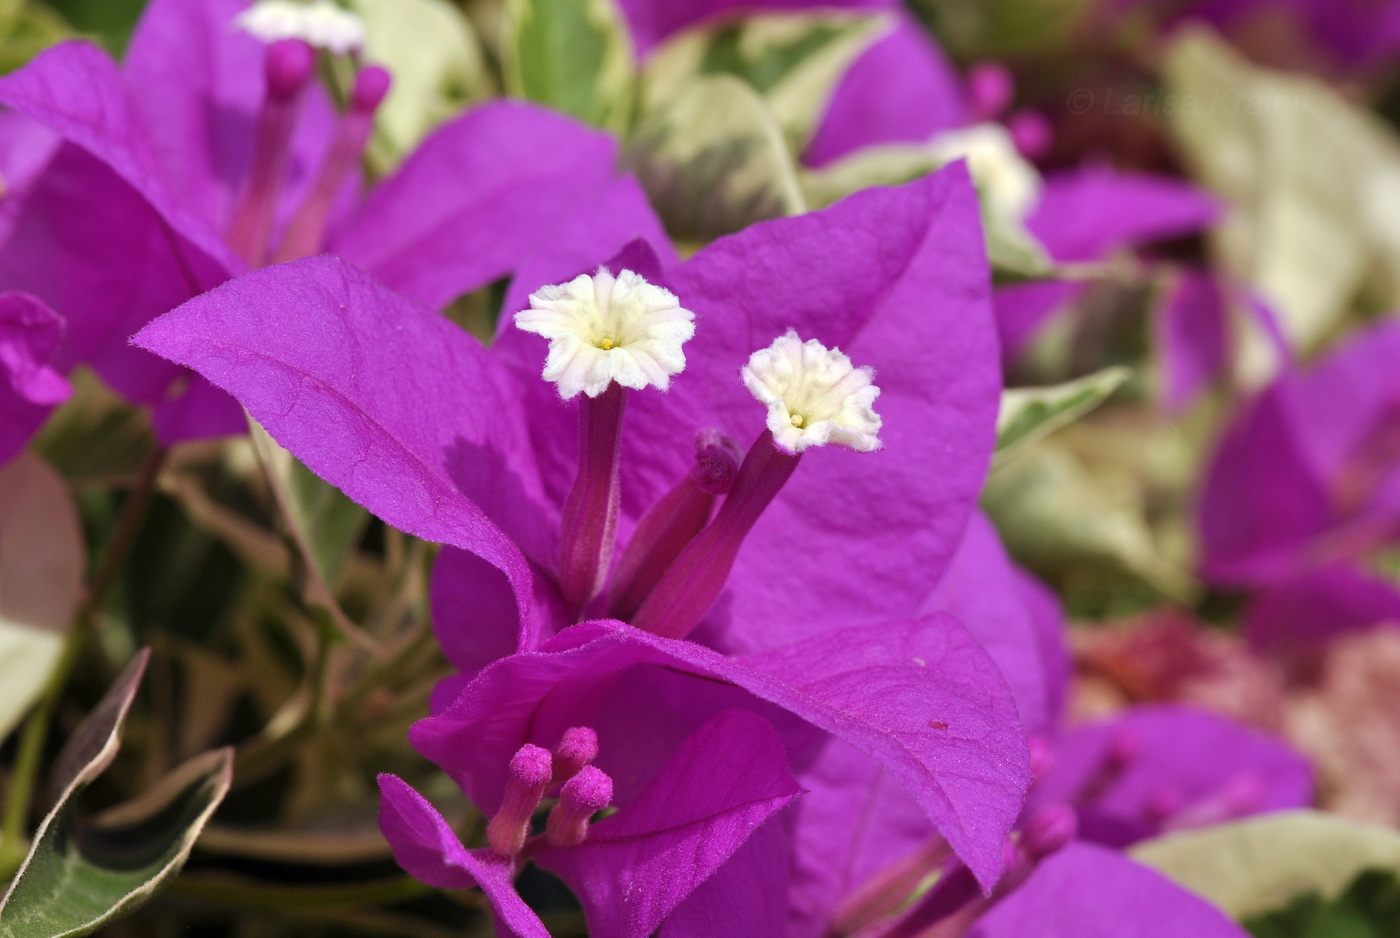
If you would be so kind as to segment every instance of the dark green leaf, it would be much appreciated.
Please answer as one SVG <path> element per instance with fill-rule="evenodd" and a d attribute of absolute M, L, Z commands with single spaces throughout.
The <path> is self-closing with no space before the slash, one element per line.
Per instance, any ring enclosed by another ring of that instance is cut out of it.
<path fill-rule="evenodd" d="M 57 938 L 87 934 L 145 900 L 184 863 L 200 830 L 229 789 L 233 752 L 228 749 L 206 753 L 187 762 L 140 798 L 85 823 L 74 817 L 73 804 L 79 793 L 111 763 L 119 747 L 121 730 L 150 654 L 144 649 L 126 668 L 106 695 L 68 740 L 55 765 L 51 782 L 57 802 L 36 833 L 31 849 L 0 905 L 0 938 Z"/>
<path fill-rule="evenodd" d="M 630 38 L 614 0 L 506 0 L 501 50 L 507 93 L 537 101 L 595 125 L 621 131 L 630 115 L 635 83 L 635 67 Z"/>

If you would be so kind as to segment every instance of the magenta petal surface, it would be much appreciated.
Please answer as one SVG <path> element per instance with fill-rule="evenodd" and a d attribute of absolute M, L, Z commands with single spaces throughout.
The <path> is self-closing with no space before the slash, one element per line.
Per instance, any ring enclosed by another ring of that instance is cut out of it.
<path fill-rule="evenodd" d="M 1027 811 L 1051 804 L 1074 804 L 1080 812 L 1082 837 L 1120 848 L 1157 832 L 1162 828 L 1153 811 L 1166 804 L 1186 818 L 1194 806 L 1246 793 L 1222 819 L 1310 805 L 1313 773 L 1308 761 L 1284 742 L 1223 717 L 1186 706 L 1136 706 L 1117 717 L 1075 728 L 1057 742 L 1053 772 L 1031 790 Z M 1075 802 L 1099 772 L 1114 745 L 1126 737 L 1131 740 L 1134 753 L 1120 774 L 1088 804 Z"/>
<path fill-rule="evenodd" d="M 867 146 L 897 142 L 922 142 L 939 132 L 958 128 L 968 122 L 968 104 L 958 75 L 928 34 L 910 15 L 901 12 L 892 31 L 867 49 L 838 82 L 821 122 L 802 159 L 809 165 L 820 166 Z"/>
<path fill-rule="evenodd" d="M 211 223 L 172 191 L 141 116 L 114 61 L 94 45 L 77 41 L 63 43 L 40 54 L 24 68 L 0 80 L 0 103 L 36 120 L 102 161 L 142 196 L 179 237 L 230 272 L 240 270 L 245 266 L 227 247 Z"/>
<path fill-rule="evenodd" d="M 533 576 L 516 543 L 543 549 L 547 526 L 513 383 L 474 340 L 449 321 L 384 288 L 367 275 L 332 257 L 319 257 L 258 271 L 197 297 L 148 326 L 133 340 L 140 346 L 193 369 L 237 398 L 270 433 L 309 467 L 390 524 L 416 536 L 470 550 L 507 574 L 523 614 L 528 612 Z"/>
<path fill-rule="evenodd" d="M 1350 565 L 1336 564 L 1309 571 L 1265 588 L 1252 599 L 1244 614 L 1245 631 L 1252 646 L 1272 654 L 1316 653 L 1318 645 L 1348 632 L 1368 628 L 1379 624 L 1400 622 L 1400 592 L 1392 582 L 1369 575 Z"/>
<path fill-rule="evenodd" d="M 498 933 L 509 938 L 549 938 L 548 932 L 535 914 L 516 893 L 513 884 L 515 870 L 513 862 L 502 859 L 489 850 L 467 850 L 438 811 L 416 791 L 396 776 L 385 774 L 378 778 L 381 793 L 380 826 L 400 866 L 417 880 L 445 889 L 468 889 L 478 885 L 488 897 Z"/>
<path fill-rule="evenodd" d="M 264 44 L 234 25 L 235 18 L 248 6 L 246 0 L 152 0 L 146 7 L 127 48 L 122 68 L 130 88 L 140 90 L 134 103 L 144 119 L 156 157 L 169 188 L 213 225 L 222 226 L 231 215 L 232 203 L 251 160 L 255 116 L 263 98 Z"/>
<path fill-rule="evenodd" d="M 1205 270 L 1189 269 L 1180 274 L 1169 288 L 1166 299 L 1153 320 L 1159 362 L 1163 372 L 1165 402 L 1171 410 L 1180 410 L 1189 405 L 1226 365 L 1227 343 L 1227 310 L 1224 295 L 1214 278 Z"/>
<path fill-rule="evenodd" d="M 1211 225 L 1221 211 L 1218 203 L 1199 189 L 1170 178 L 1123 172 L 1108 167 L 1092 165 L 1046 178 L 1041 197 L 1026 223 L 1057 262 L 1095 261 L 1120 248 L 1193 233 Z"/>
<path fill-rule="evenodd" d="M 20 451 L 53 407 L 67 398 L 71 392 L 68 382 L 48 364 L 62 337 L 63 325 L 61 319 L 40 301 L 27 294 L 0 294 L 0 465 Z"/>
<path fill-rule="evenodd" d="M 1295 377 L 1287 373 L 1245 406 L 1227 432 L 1208 467 L 1198 509 L 1198 523 L 1202 544 L 1201 571 L 1207 579 L 1226 584 L 1260 583 L 1282 576 L 1298 565 L 1300 551 L 1335 520 L 1324 471 L 1303 421 L 1303 395 Z"/>
<path fill-rule="evenodd" d="M 834 447 L 811 451 L 745 540 L 725 589 L 699 634 L 731 651 L 777 646 L 835 626 L 912 616 L 955 552 L 981 485 L 993 443 L 1000 376 L 977 199 L 962 164 L 902 187 L 865 190 L 823 211 L 759 224 L 710 245 L 667 276 L 667 285 L 697 317 L 695 338 L 686 344 L 687 367 L 665 394 L 641 393 L 630 396 L 621 465 L 622 511 L 635 518 L 690 468 L 693 433 L 713 426 L 746 445 L 764 430 L 765 411 L 737 378 L 749 355 L 792 328 L 873 368 L 881 393 L 876 406 L 884 421 L 881 452 L 862 454 Z"/>
<path fill-rule="evenodd" d="M 43 174 L 15 198 L 14 230 L 0 249 L 0 284 L 33 294 L 64 315 L 68 328 L 54 364 L 65 371 L 80 363 L 90 363 L 117 391 L 137 402 L 159 401 L 179 369 L 127 344 L 129 336 L 156 315 L 187 299 L 195 291 L 186 272 L 204 272 L 212 284 L 224 279 L 224 274 L 171 234 L 151 205 L 97 158 L 74 145 L 63 144 Z"/>
<path fill-rule="evenodd" d="M 1175 885 L 1156 871 L 1136 863 L 1117 852 L 1084 843 L 1072 843 L 1043 862 L 1027 880 L 979 920 L 968 933 L 970 938 L 1109 938 L 1248 938 L 1248 933 L 1212 905 Z"/>
<path fill-rule="evenodd" d="M 788 865 L 787 846 L 781 819 L 775 819 L 758 827 L 723 866 L 698 886 L 666 919 L 658 933 L 659 938 L 712 938 L 718 934 L 733 938 L 766 938 L 784 933 L 787 921 Z"/>
<path fill-rule="evenodd" d="M 534 856 L 538 864 L 559 874 L 582 900 L 592 934 L 604 938 L 646 938 L 699 885 L 715 872 L 766 820 L 798 796 L 800 789 L 790 773 L 782 740 L 764 719 L 746 710 L 729 710 L 713 717 L 684 742 L 642 793 L 617 814 L 593 825 L 584 844 L 572 849 L 544 848 Z"/>
<path fill-rule="evenodd" d="M 545 636 L 552 633 L 553 624 L 565 618 L 562 601 L 544 576 L 534 577 L 536 594 L 527 614 L 522 616 L 511 582 L 501 570 L 469 552 L 451 547 L 444 547 L 434 564 L 430 588 L 430 600 L 435 634 L 447 658 L 462 675 L 470 678 L 494 660 L 521 651 L 533 651 Z"/>
<path fill-rule="evenodd" d="M 758 655 L 730 658 L 691 642 L 667 640 L 607 621 L 571 627 L 543 646 L 541 653 L 517 655 L 488 666 L 445 712 L 416 724 L 410 734 L 416 749 L 443 767 L 484 810 L 494 810 L 504 792 L 506 760 L 523 742 L 553 746 L 567 727 L 596 720 L 612 693 L 625 696 L 627 687 L 651 688 L 631 705 L 632 721 L 655 720 L 660 691 L 641 679 L 646 669 L 659 667 L 676 682 L 688 682 L 687 674 L 719 679 L 848 743 L 888 770 L 986 884 L 1001 872 L 1001 841 L 1017 816 L 1029 777 L 1028 754 L 1013 702 L 995 665 L 972 637 L 952 617 L 937 615 L 920 620 L 832 630 L 812 639 Z M 622 781 L 650 759 L 647 732 L 637 729 L 602 740 L 600 764 Z M 698 688 L 718 688 L 714 681 L 699 681 Z"/>
<path fill-rule="evenodd" d="M 634 45 L 639 55 L 644 54 L 661 41 L 688 26 L 745 12 L 794 10 L 801 11 L 816 7 L 874 11 L 893 8 L 896 0 L 824 0 L 818 4 L 810 0 L 620 0 L 619 4 L 631 30 Z"/>
<path fill-rule="evenodd" d="M 972 517 L 962 543 L 942 581 L 925 602 L 921 612 L 944 611 L 958 618 L 979 641 L 997 665 L 1015 697 L 1022 723 L 1029 734 L 1049 733 L 1055 717 L 1052 705 L 1051 670 L 1059 665 L 1046 662 L 1032 609 L 1026 605 L 1017 573 L 990 522 L 980 512 Z"/>
<path fill-rule="evenodd" d="M 793 810 L 794 849 L 789 934 L 796 938 L 819 938 L 828 934 L 836 911 L 865 882 L 884 868 L 905 859 L 938 836 L 925 813 L 889 773 L 852 746 L 834 739 L 824 747 L 816 760 L 798 775 L 805 793 Z"/>
<path fill-rule="evenodd" d="M 611 137 L 541 107 L 519 102 L 496 102 L 481 105 L 439 128 L 419 146 L 395 173 L 376 187 L 352 222 L 332 236 L 329 250 L 377 276 L 384 284 L 435 309 L 462 294 L 508 274 L 520 260 L 550 243 L 555 223 L 594 199 L 616 176 L 617 145 Z"/>

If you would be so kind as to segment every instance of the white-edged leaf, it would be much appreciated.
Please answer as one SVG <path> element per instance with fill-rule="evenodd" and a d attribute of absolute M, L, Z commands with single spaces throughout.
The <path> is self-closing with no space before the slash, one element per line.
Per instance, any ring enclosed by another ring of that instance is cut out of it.
<path fill-rule="evenodd" d="M 506 89 L 509 95 L 537 101 L 599 127 L 622 131 L 628 123 L 635 95 L 636 69 L 630 34 L 614 0 L 505 0 L 501 53 Z"/>
<path fill-rule="evenodd" d="M 672 235 L 681 240 L 702 242 L 740 230 L 753 222 L 802 213 L 806 207 L 797 182 L 793 157 L 768 106 L 747 83 L 730 75 L 706 75 L 680 83 L 669 102 L 644 113 L 624 153 L 624 162 L 637 175 Z"/>
<path fill-rule="evenodd" d="M 231 781 L 232 749 L 204 753 L 180 767 L 142 796 L 85 823 L 74 817 L 73 804 L 80 792 L 110 765 L 119 748 L 122 727 L 151 654 L 145 648 L 127 665 L 102 700 L 71 735 L 53 766 L 49 789 L 56 803 L 36 833 L 29 853 L 0 903 L 0 938 L 63 938 L 86 934 L 144 901 L 183 864 L 201 828 L 227 792 Z"/>
<path fill-rule="evenodd" d="M 1164 66 L 1170 98 L 1179 104 L 1168 111 L 1173 128 L 1198 176 L 1232 205 L 1217 233 L 1216 246 L 1227 269 L 1258 289 L 1276 313 L 1284 333 L 1298 350 L 1311 351 L 1335 330 L 1374 270 L 1388 268 L 1392 275 L 1379 302 L 1388 308 L 1400 300 L 1395 274 L 1400 268 L 1400 222 L 1385 194 L 1400 191 L 1400 143 L 1390 128 L 1319 80 L 1252 65 L 1207 29 L 1185 30 L 1170 49 Z M 1256 327 L 1248 331 L 1241 371 L 1256 382 L 1271 373 L 1273 365 L 1263 333 Z"/>
<path fill-rule="evenodd" d="M 1015 459 L 1000 461 L 989 477 L 982 496 L 982 506 L 996 524 L 1010 552 L 1017 560 L 1068 588 L 1071 584 L 1108 599 L 1121 592 L 1140 594 L 1145 587 L 1157 602 L 1163 597 L 1182 602 L 1190 601 L 1196 585 L 1185 569 L 1168 556 L 1146 516 L 1139 482 L 1123 470 L 1101 465 L 1089 467 L 1056 436 L 1026 447 Z M 1100 589 L 1098 582 L 1116 589 Z"/>
<path fill-rule="evenodd" d="M 1038 439 L 1083 416 L 1101 404 L 1128 379 L 1131 373 L 1126 367 L 1114 366 L 1065 383 L 1042 387 L 1009 388 L 1003 391 L 997 421 L 997 457 L 1002 458 L 1019 447 Z"/>
<path fill-rule="evenodd" d="M 837 84 L 854 60 L 893 26 L 890 16 L 830 11 L 759 14 L 715 25 L 707 25 L 681 32 L 652 53 L 643 72 L 644 99 L 648 108 L 663 106 L 685 82 L 699 75 L 731 75 L 745 81 L 764 99 L 794 151 L 802 151 L 814 133 Z"/>
<path fill-rule="evenodd" d="M 67 485 L 47 463 L 31 453 L 22 453 L 0 469 L 0 741 L 8 736 L 41 692 L 57 660 L 80 599 L 85 558 L 83 537 L 76 505 Z"/>
<path fill-rule="evenodd" d="M 1136 844 L 1130 852 L 1135 859 L 1163 873 L 1183 887 L 1207 899 L 1239 920 L 1281 909 L 1297 897 L 1313 894 L 1329 899 L 1336 897 L 1365 869 L 1381 869 L 1400 875 L 1400 833 L 1392 828 L 1363 824 L 1321 811 L 1301 810 L 1260 815 L 1202 829 L 1177 833 Z"/>

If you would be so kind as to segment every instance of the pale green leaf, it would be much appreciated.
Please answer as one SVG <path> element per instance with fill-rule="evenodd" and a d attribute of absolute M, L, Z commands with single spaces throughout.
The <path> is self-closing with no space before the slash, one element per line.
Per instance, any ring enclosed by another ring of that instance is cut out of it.
<path fill-rule="evenodd" d="M 1141 487 L 1130 474 L 1107 466 L 1088 467 L 1067 446 L 1059 445 L 1060 437 L 1051 437 L 1028 447 L 1016 458 L 999 462 L 983 490 L 982 505 L 996 524 L 1010 552 L 1024 565 L 1056 584 L 1076 611 L 1121 614 L 1167 599 L 1189 602 L 1195 586 L 1186 571 L 1168 559 L 1145 515 Z"/>
<path fill-rule="evenodd" d="M 506 89 L 510 95 L 537 101 L 594 125 L 621 132 L 627 126 L 635 96 L 636 74 L 631 38 L 614 0 L 506 0 L 501 48 Z"/>
<path fill-rule="evenodd" d="M 624 153 L 624 163 L 637 175 L 674 238 L 702 242 L 739 230 L 755 222 L 804 212 L 806 207 L 797 183 L 793 157 L 768 106 L 746 82 L 729 75 L 710 75 L 684 81 L 665 104 L 645 112 Z"/>
<path fill-rule="evenodd" d="M 862 148 L 819 169 L 804 169 L 801 173 L 801 186 L 808 204 L 815 210 L 826 207 L 855 192 L 869 187 L 899 185 L 921 177 L 938 168 L 941 162 L 923 145 L 911 143 L 894 143 Z"/>
<path fill-rule="evenodd" d="M 1199 830 L 1180 832 L 1140 843 L 1130 850 L 1136 860 L 1156 869 L 1185 888 L 1209 900 L 1237 919 L 1249 918 L 1284 907 L 1297 897 L 1313 894 L 1328 899 L 1337 897 L 1363 870 L 1378 869 L 1400 873 L 1400 832 L 1388 827 L 1363 824 L 1319 811 L 1300 810 L 1261 815 Z"/>
<path fill-rule="evenodd" d="M 58 13 L 42 3 L 23 0 L 9 0 L 0 7 L 0 75 L 19 68 L 45 49 L 72 36 L 73 31 Z"/>
<path fill-rule="evenodd" d="M 393 76 L 391 91 L 376 115 L 376 125 L 396 156 L 408 153 L 430 130 L 471 103 L 489 98 L 495 91 L 479 39 L 460 9 L 445 0 L 355 0 L 355 6 L 366 23 L 366 58 L 387 67 Z"/>
<path fill-rule="evenodd" d="M 735 22 L 686 30 L 664 44 L 649 57 L 643 75 L 646 106 L 663 106 L 683 84 L 699 75 L 732 75 L 745 81 L 764 99 L 794 151 L 801 152 L 814 133 L 838 81 L 861 53 L 888 31 L 893 21 L 888 17 L 832 12 L 754 15 Z"/>
<path fill-rule="evenodd" d="M 1293 73 L 1276 72 L 1250 63 L 1204 28 L 1186 31 L 1172 46 L 1165 63 L 1170 123 L 1200 178 L 1232 205 L 1217 235 L 1216 246 L 1227 269 L 1257 288 L 1274 309 L 1289 340 L 1303 352 L 1314 349 L 1337 329 L 1374 269 L 1400 270 L 1400 229 L 1393 209 L 1380 210 L 1386 193 L 1400 190 L 1400 143 L 1379 119 L 1351 103 L 1321 81 Z M 1243 375 L 1257 382 L 1275 368 L 1262 334 L 1256 327 L 1246 338 Z M 1394 276 L 1380 304 L 1389 306 L 1400 300 Z"/>
<path fill-rule="evenodd" d="M 72 494 L 57 473 L 38 457 L 24 452 L 0 469 L 0 740 L 4 739 L 38 698 L 56 662 L 80 600 L 85 556 L 80 522 Z"/>
<path fill-rule="evenodd" d="M 1111 367 L 1069 382 L 1045 387 L 1029 387 L 1006 389 L 1002 394 L 997 423 L 997 456 L 1001 458 L 1021 447 L 1083 416 L 1101 404 L 1129 378 L 1131 371 L 1123 367 Z"/>

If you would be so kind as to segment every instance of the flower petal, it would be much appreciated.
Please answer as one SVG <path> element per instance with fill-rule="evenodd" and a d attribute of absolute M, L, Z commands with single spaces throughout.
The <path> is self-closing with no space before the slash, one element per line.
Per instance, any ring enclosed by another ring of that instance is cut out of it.
<path fill-rule="evenodd" d="M 63 322 L 54 312 L 30 295 L 9 293 L 0 295 L 0 464 L 5 463 L 20 451 L 53 407 L 67 398 L 72 391 L 66 380 L 47 364 L 62 338 Z"/>
<path fill-rule="evenodd" d="M 894 30 L 865 50 L 838 82 L 820 124 L 802 159 L 810 166 L 822 166 L 863 147 L 896 142 L 923 142 L 941 131 L 955 129 L 969 123 L 968 107 L 959 76 L 923 27 L 908 14 L 900 13 Z"/>
<path fill-rule="evenodd" d="M 378 779 L 381 794 L 380 827 L 400 866 L 420 881 L 445 889 L 468 889 L 478 885 L 488 897 L 498 933 L 513 938 L 549 938 L 548 930 L 516 892 L 513 885 L 514 862 L 501 859 L 489 850 L 468 851 L 442 816 L 427 800 L 396 776 L 382 773 Z"/>
<path fill-rule="evenodd" d="M 393 175 L 377 186 L 353 221 L 331 237 L 330 250 L 375 275 L 388 286 L 433 308 L 440 308 L 457 296 L 509 274 L 524 257 L 550 243 L 557 223 L 594 199 L 614 181 L 617 147 L 612 137 L 542 108 L 518 101 L 483 104 L 434 131 Z"/>
<path fill-rule="evenodd" d="M 984 916 L 970 930 L 968 938 L 1020 938 L 1029 934 L 1042 938 L 1248 938 L 1248 933 L 1211 904 L 1179 887 L 1154 870 L 1126 858 L 1118 852 L 1083 843 L 1072 843 L 1044 861 L 1028 879 Z"/>
<path fill-rule="evenodd" d="M 984 883 L 993 882 L 1002 869 L 1001 842 L 1017 816 L 1029 777 L 1027 746 L 1002 677 L 980 646 L 954 619 L 942 614 L 919 620 L 833 630 L 795 645 L 743 658 L 729 658 L 691 642 L 668 640 L 608 621 L 573 626 L 545 644 L 539 653 L 517 655 L 488 666 L 445 712 L 416 724 L 410 734 L 416 749 L 443 767 L 482 809 L 493 810 L 504 793 L 506 760 L 523 742 L 553 746 L 569 725 L 592 725 L 614 699 L 625 714 L 613 713 L 612 733 L 600 744 L 600 762 L 625 792 L 625 782 L 649 759 L 651 724 L 660 719 L 664 692 L 645 676 L 658 667 L 677 692 L 671 706 L 693 717 L 709 708 L 737 706 L 745 698 L 716 694 L 715 677 L 747 692 L 772 722 L 775 707 L 847 742 L 884 767 L 903 786 Z M 794 746 L 798 725 L 779 727 Z"/>
<path fill-rule="evenodd" d="M 1080 804 L 1081 836 L 1119 848 L 1158 832 L 1163 821 L 1153 813 L 1166 804 L 1188 812 L 1192 806 L 1235 792 L 1251 796 L 1225 807 L 1234 807 L 1231 817 L 1310 805 L 1313 773 L 1309 763 L 1287 744 L 1227 718 L 1186 706 L 1157 705 L 1131 708 L 1115 718 L 1078 727 L 1056 744 L 1054 770 L 1031 791 L 1027 812 L 1050 804 L 1074 803 L 1101 770 L 1118 739 L 1129 736 L 1133 753 L 1122 770 L 1089 804 Z"/>
<path fill-rule="evenodd" d="M 229 272 L 247 267 L 227 246 L 211 222 L 172 191 L 140 114 L 115 63 L 95 45 L 71 40 L 47 50 L 19 71 L 0 79 L 0 103 L 32 118 L 98 158 L 145 199 L 179 238 Z"/>
<path fill-rule="evenodd" d="M 734 852 L 770 817 L 798 796 L 800 789 L 790 773 L 782 739 L 764 719 L 746 710 L 727 710 L 712 718 L 684 741 L 643 792 L 617 814 L 591 826 L 586 842 L 575 848 L 545 848 L 534 856 L 538 864 L 559 874 L 582 901 L 592 934 L 605 938 L 644 938 L 654 933 L 668 915 L 731 858 L 762 862 L 772 859 L 765 850 L 739 858 Z M 733 870 L 739 878 L 764 875 L 762 869 Z M 750 922 L 748 934 L 761 935 L 753 929 L 757 922 Z"/>
<path fill-rule="evenodd" d="M 334 258 L 322 256 L 258 271 L 199 296 L 151 324 L 133 342 L 192 369 L 235 396 L 283 445 L 317 473 L 390 524 L 416 536 L 472 551 L 507 575 L 522 613 L 527 615 L 534 589 L 528 562 L 503 528 L 528 550 L 547 550 L 548 515 L 541 499 L 513 381 L 470 336 L 445 319 L 384 288 L 366 274 Z"/>

